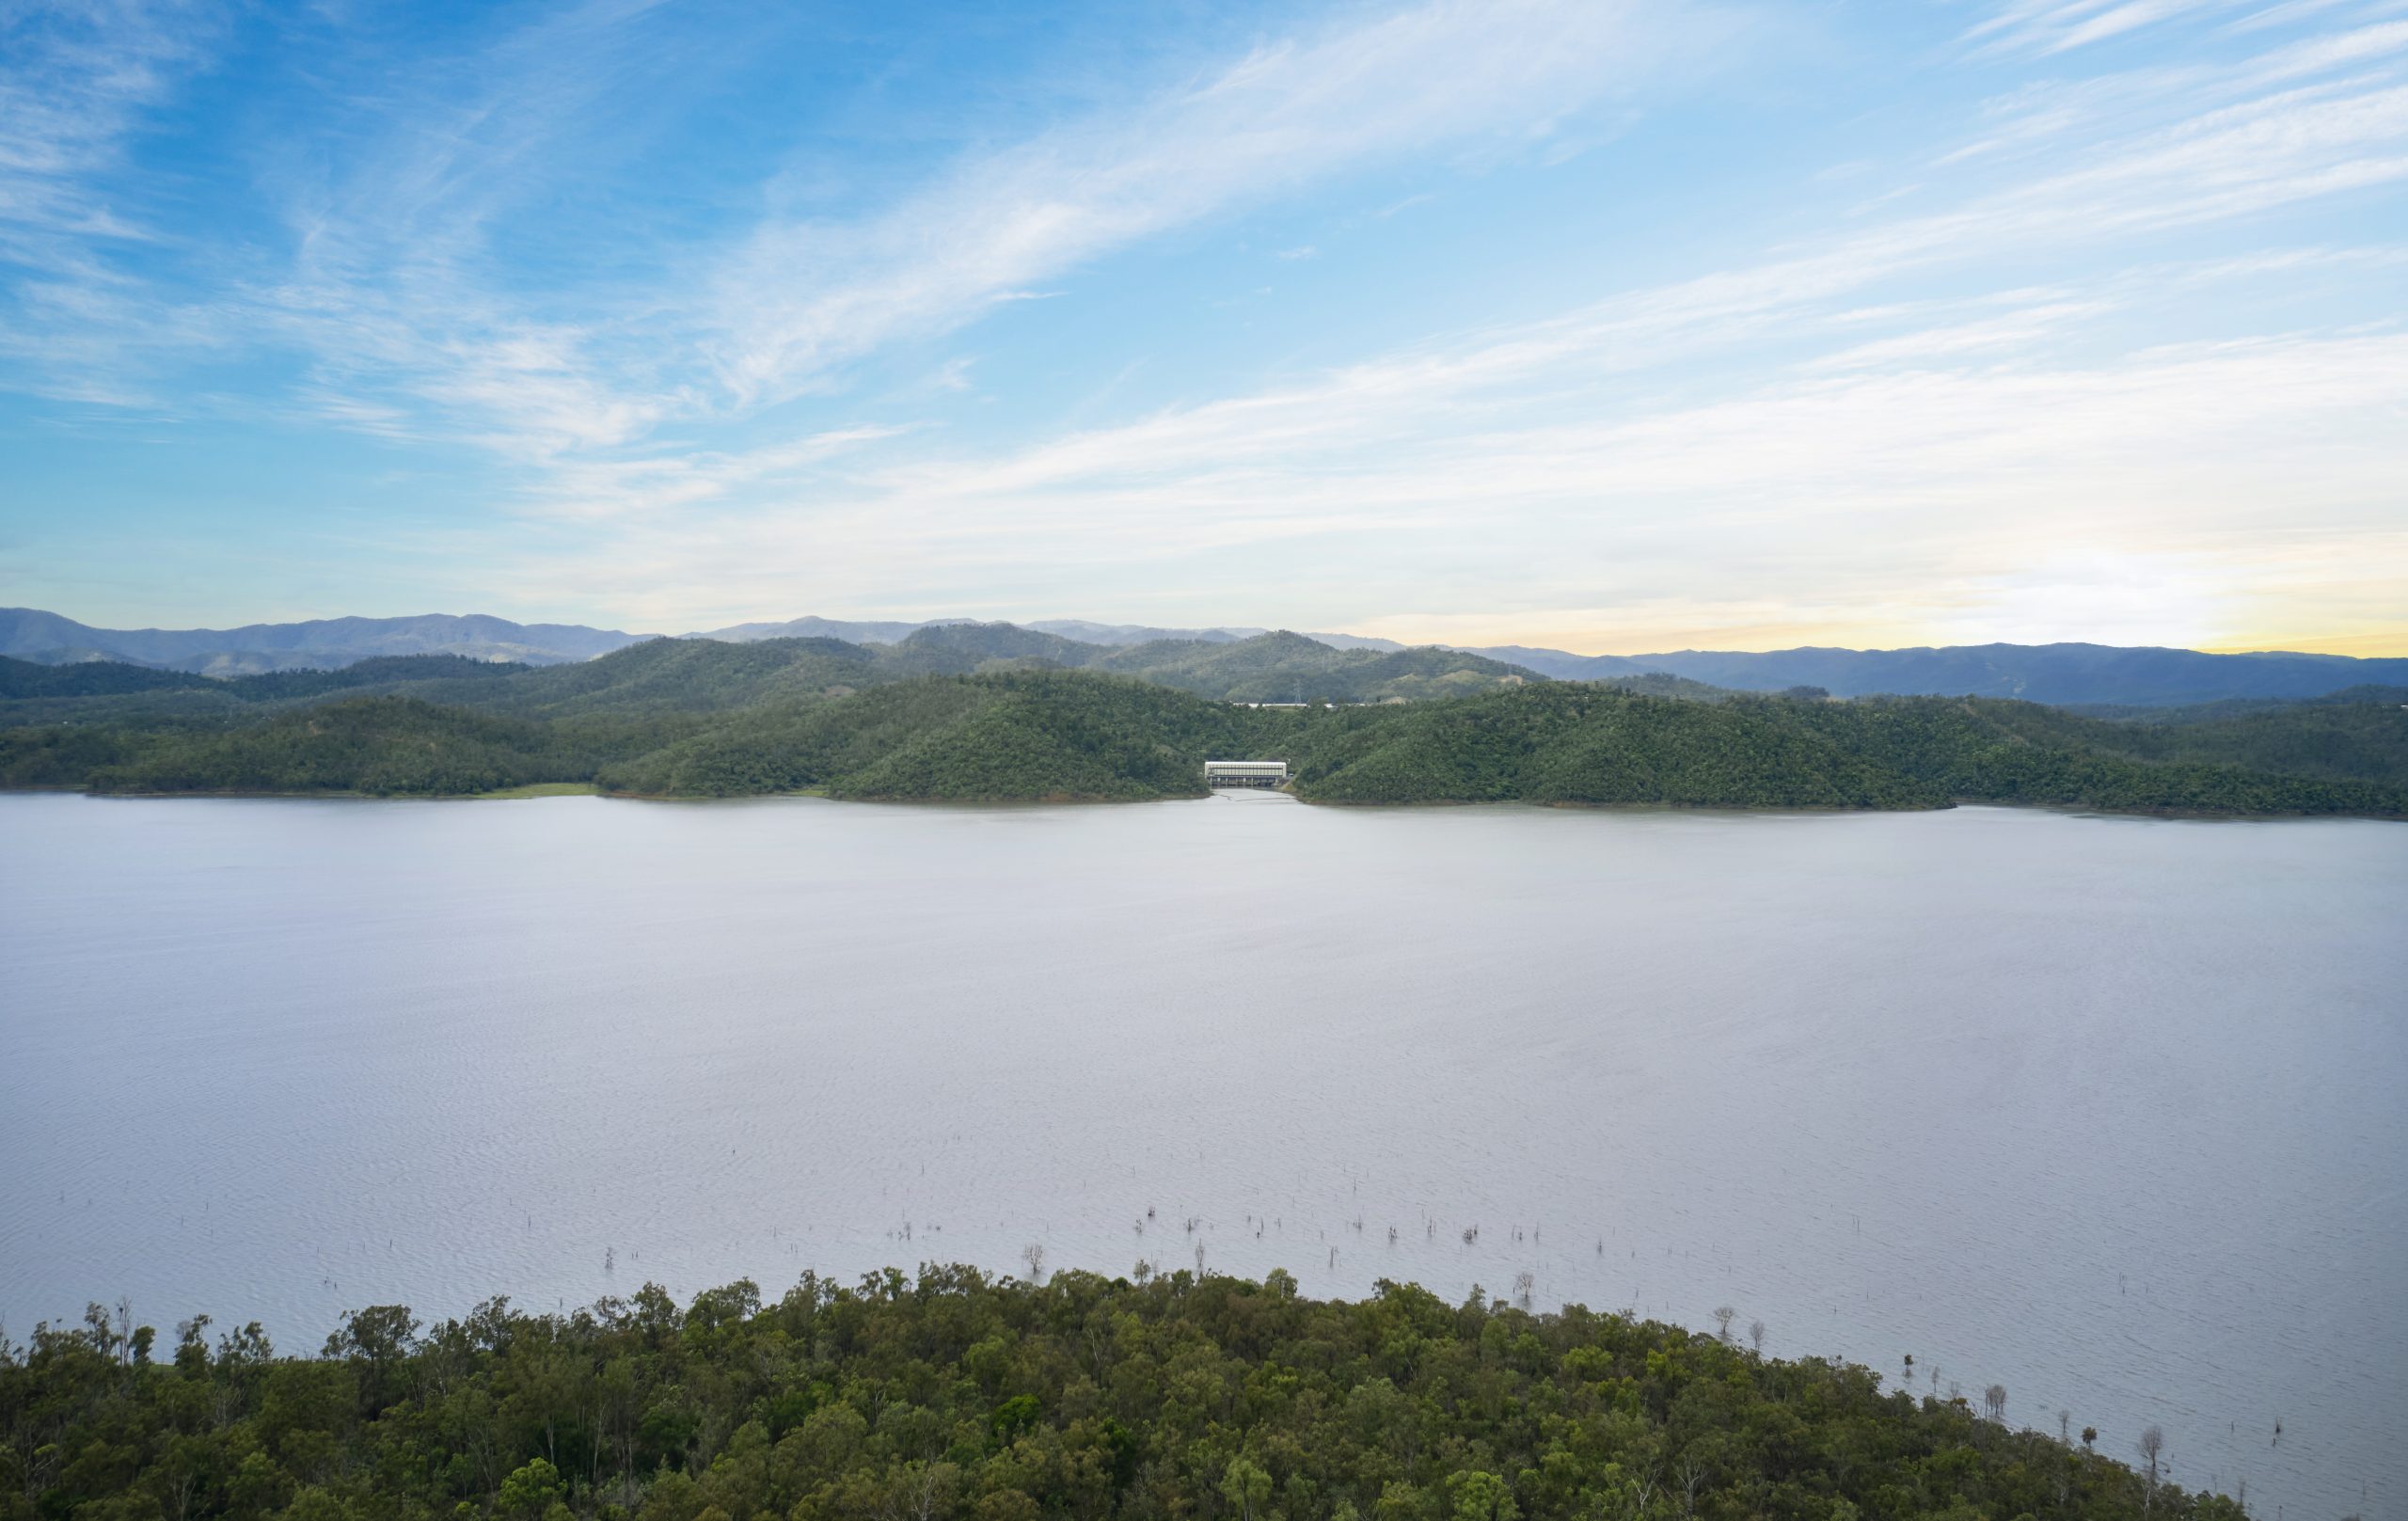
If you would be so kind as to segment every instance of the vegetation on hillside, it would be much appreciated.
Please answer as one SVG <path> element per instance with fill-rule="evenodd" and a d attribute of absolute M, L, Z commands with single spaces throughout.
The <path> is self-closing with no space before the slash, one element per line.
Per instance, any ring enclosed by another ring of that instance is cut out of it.
<path fill-rule="evenodd" d="M 1114 651 L 1092 665 L 1201 695 L 1248 702 L 1314 701 L 1350 703 L 1417 700 L 1474 694 L 1545 679 L 1524 669 L 1468 653 L 1424 647 L 1387 652 L 1370 649 L 1339 650 L 1295 633 L 1277 632 L 1238 642 L 1159 641 Z"/>
<path fill-rule="evenodd" d="M 63 664 L 43 664 L 0 656 L 0 699 L 91 697 L 179 689 L 209 689 L 215 685 L 208 677 L 111 661 L 84 661 Z"/>
<path fill-rule="evenodd" d="M 2091 1450 L 2094 1435 L 2011 1430 L 1997 1388 L 1979 1418 L 1963 1402 L 1883 1392 L 1871 1370 L 1818 1359 L 1777 1360 L 1724 1340 L 1578 1307 L 1543 1315 L 1473 1291 L 1462 1306 L 1390 1282 L 1361 1303 L 1307 1300 L 1277 1271 L 1261 1283 L 1139 1267 L 1130 1279 L 1065 1272 L 1038 1284 L 947 1266 L 874 1274 L 851 1288 L 810 1276 L 771 1303 L 749 1281 L 705 1292 L 682 1308 L 656 1286 L 569 1314 L 531 1316 L 499 1300 L 428 1328 L 402 1306 L 353 1311 L 315 1357 L 279 1355 L 257 1323 L 214 1337 L 205 1316 L 182 1323 L 172 1342 L 96 1304 L 81 1326 L 38 1328 L 28 1346 L 0 1348 L 0 1521 L 787 1521 L 1186 1517 L 1273 1521 L 1522 1521 L 1581 1517 L 1663 1521 L 2051 1518 L 2241 1521 L 2242 1508 L 2221 1496 L 2192 1495 Z"/>
<path fill-rule="evenodd" d="M 879 687 L 842 700 L 771 705 L 600 773 L 605 788 L 654 795 L 719 796 L 816 789 L 845 797 L 969 800 L 1126 800 L 1202 794 L 1202 760 L 1243 744 L 1241 710 L 1130 680 L 1055 671 L 922 680 Z"/>
<path fill-rule="evenodd" d="M 1545 678 L 1478 656 L 1434 649 L 1339 651 L 1294 634 L 1273 634 L 1228 644 L 1168 640 L 1131 648 L 1090 644 L 1007 625 L 965 625 L 924 628 L 895 645 L 857 644 L 828 638 L 779 638 L 747 642 L 659 639 L 627 646 L 588 661 L 536 667 L 445 656 L 385 657 L 329 671 L 294 670 L 220 680 L 105 661 L 53 668 L 16 660 L 0 667 L 0 726 L 81 721 L 229 727 L 254 721 L 265 712 L 348 694 L 395 696 L 535 719 L 723 712 L 930 676 L 1054 669 L 1085 669 L 1122 674 L 1213 699 L 1363 702 L 1459 695 Z"/>
<path fill-rule="evenodd" d="M 2396 812 L 2408 771 L 2407 715 L 2372 708 L 2303 708 L 2216 724 L 2164 729 L 2084 719 L 2039 705 L 1992 699 L 1875 698 L 1787 706 L 1793 718 L 1866 758 L 1942 787 L 1951 797 L 2021 803 L 2073 804 L 2120 810 L 2225 813 Z M 2353 731 L 2360 743 L 2355 752 L 2333 740 Z"/>
<path fill-rule="evenodd" d="M 2359 687 L 2319 699 L 2225 702 L 2186 708 L 2061 712 L 2050 721 L 2052 734 L 2144 759 L 2235 766 L 2303 775 L 2408 784 L 2408 688 Z"/>
<path fill-rule="evenodd" d="M 254 725 L 226 731 L 144 733 L 81 725 L 0 731 L 0 785 L 87 785 L 96 790 L 126 793 L 337 791 L 394 795 L 462 795 L 549 782 L 587 781 L 610 756 L 657 748 L 681 735 L 678 721 L 541 722 L 445 707 L 407 698 L 369 696 L 289 712 Z"/>
<path fill-rule="evenodd" d="M 1950 795 L 1940 787 L 1868 762 L 1790 721 L 1787 704 L 1738 703 L 1715 705 L 1636 695 L 1585 685 L 1551 684 L 1481 698 L 1401 709 L 1346 709 L 1300 725 L 1293 750 L 1297 792 L 1315 800 L 1366 803 L 1505 801 L 1836 808 L 1944 807 Z"/>
<path fill-rule="evenodd" d="M 1195 697 L 1160 682 L 994 655 L 978 673 L 891 678 L 875 655 L 834 640 L 789 640 L 741 645 L 658 640 L 578 665 L 510 670 L 436 657 L 362 663 L 322 688 L 318 672 L 244 678 L 263 685 L 236 720 L 218 712 L 119 717 L 126 704 L 225 696 L 176 690 L 24 699 L 90 713 L 90 721 L 0 726 L 0 785 L 82 785 L 108 791 L 341 791 L 436 795 L 569 783 L 651 796 L 733 796 L 817 789 L 837 797 L 974 800 L 1125 800 L 1200 795 L 1206 758 L 1287 759 L 1297 795 L 1315 801 L 1362 803 L 1508 801 L 1717 807 L 1917 808 L 1976 800 L 2207 814 L 2408 814 L 2408 716 L 2390 705 L 2300 705 L 2210 723 L 2136 726 L 2011 701 L 1933 698 L 1829 700 L 1811 690 L 1777 697 L 1725 692 L 1703 702 L 1584 682 L 1502 683 L 1468 697 L 1355 705 L 1248 705 Z M 1384 663 L 1382 681 L 1413 680 L 1402 656 L 1355 651 Z M 990 642 L 993 630 L 927 630 Z"/>

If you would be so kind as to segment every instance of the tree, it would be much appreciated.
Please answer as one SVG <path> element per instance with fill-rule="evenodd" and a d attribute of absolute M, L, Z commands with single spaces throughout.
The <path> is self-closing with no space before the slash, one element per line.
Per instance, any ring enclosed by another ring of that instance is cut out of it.
<path fill-rule="evenodd" d="M 1716 1308 L 1712 1313 L 1718 1326 L 1718 1339 L 1727 1343 L 1731 1340 L 1730 1326 L 1737 1312 L 1734 1307 L 1724 1306 Z"/>
<path fill-rule="evenodd" d="M 565 1492 L 559 1472 L 550 1461 L 537 1457 L 510 1474 L 503 1481 L 496 1504 L 498 1513 L 519 1518 L 541 1518 L 553 1502 L 561 1498 Z"/>
<path fill-rule="evenodd" d="M 1223 1497 L 1238 1509 L 1243 1521 L 1252 1521 L 1258 1508 L 1267 1505 L 1272 1490 L 1271 1475 L 1241 1454 L 1231 1459 L 1226 1467 L 1220 1488 Z"/>
<path fill-rule="evenodd" d="M 1503 1479 L 1485 1470 L 1457 1471 L 1447 1480 L 1447 1488 L 1454 1506 L 1454 1521 L 1517 1521 L 1520 1513 L 1510 1488 Z"/>
<path fill-rule="evenodd" d="M 2160 1464 L 2165 1442 L 2164 1434 L 2160 1427 L 2152 1424 L 2143 1432 L 2136 1444 L 2138 1451 L 2146 1459 L 2147 1486 L 2145 1496 L 2145 1512 L 2153 1501 L 2160 1470 Z"/>
<path fill-rule="evenodd" d="M 323 1356 L 346 1359 L 355 1364 L 361 1399 L 361 1415 L 373 1415 L 388 1407 L 402 1393 L 395 1380 L 421 1324 L 404 1306 L 381 1306 L 345 1313 L 337 1331 L 327 1338 Z"/>

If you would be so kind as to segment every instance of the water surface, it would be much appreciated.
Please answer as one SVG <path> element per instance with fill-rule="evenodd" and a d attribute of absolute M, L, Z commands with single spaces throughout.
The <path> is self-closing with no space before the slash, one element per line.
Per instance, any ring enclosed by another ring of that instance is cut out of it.
<path fill-rule="evenodd" d="M 499 1292 L 545 1309 L 661 1281 L 681 1294 L 747 1275 L 774 1293 L 806 1267 L 845 1275 L 940 1258 L 1015 1270 L 1033 1243 L 1051 1267 L 1291 1270 L 1311 1292 L 1360 1295 L 1381 1277 L 1572 1300 L 1706 1326 L 1718 1305 L 1766 1323 L 1768 1353 L 1845 1355 L 1894 1377 L 1911 1352 L 1920 1392 L 2004 1385 L 2019 1425 L 2096 1424 L 2110 1453 L 2162 1424 L 2179 1483 L 2248 1481 L 2254 1509 L 2309 1516 L 2408 1514 L 2408 826 L 2355 821 L 2240 824 L 2107 819 L 1999 809 L 1843 816 L 1308 808 L 1265 795 L 1132 807 L 977 810 L 768 802 L 131 800 L 18 795 L 0 798 L 0 1308 L 13 1333 L 122 1294 L 162 1329 L 198 1310 L 311 1349 L 342 1308 L 395 1301 L 446 1316 Z"/>

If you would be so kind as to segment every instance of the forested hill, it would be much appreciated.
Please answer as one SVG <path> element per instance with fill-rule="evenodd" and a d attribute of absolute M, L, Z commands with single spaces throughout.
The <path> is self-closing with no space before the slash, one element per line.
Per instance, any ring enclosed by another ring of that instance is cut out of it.
<path fill-rule="evenodd" d="M 721 797 L 802 791 L 879 800 L 1120 800 L 1201 796 L 1207 758 L 1286 759 L 1296 796 L 1327 803 L 1515 802 L 1790 808 L 1927 808 L 1971 800 L 2193 814 L 2408 814 L 2408 714 L 2390 705 L 2319 707 L 2293 721 L 2252 713 L 2226 724 L 2138 725 L 2085 719 L 2028 704 L 1926 698 L 1836 702 L 1806 696 L 1689 701 L 1560 681 L 1503 687 L 1479 696 L 1358 705 L 1255 706 L 1206 700 L 1153 683 L 1082 671 L 1012 670 L 845 685 L 852 645 L 796 654 L 736 646 L 762 666 L 748 673 L 688 643 L 661 642 L 598 661 L 506 675 L 459 675 L 409 687 L 448 700 L 355 689 L 262 705 L 246 721 L 90 721 L 0 726 L 0 785 L 81 786 L 110 792 L 356 792 L 439 797 L 564 783 L 642 796 Z M 737 702 L 764 687 L 785 694 Z"/>
<path fill-rule="evenodd" d="M 861 644 L 822 637 L 726 642 L 701 639 L 643 641 L 588 660 L 534 667 L 439 654 L 372 658 L 325 670 L 286 670 L 218 679 L 116 662 L 44 665 L 0 657 L 0 724 L 65 721 L 233 722 L 338 690 L 399 696 L 534 718 L 719 711 L 926 676 L 1052 669 L 1084 669 L 1127 675 L 1200 696 L 1236 701 L 1365 702 L 1471 694 L 1545 678 L 1476 655 L 1429 648 L 1398 651 L 1339 650 L 1296 634 L 1274 633 L 1236 642 L 1160 641 L 1135 645 L 1092 644 L 1006 625 L 960 624 L 920 629 L 895 644 Z"/>
<path fill-rule="evenodd" d="M 656 1286 L 569 1314 L 527 1315 L 499 1299 L 431 1327 L 399 1306 L 355 1311 L 316 1356 L 279 1355 L 258 1323 L 217 1331 L 204 1315 L 182 1322 L 172 1341 L 93 1306 L 84 1326 L 39 1328 L 25 1348 L 0 1347 L 0 1521 L 1014 1521 L 1054 1517 L 1386 1521 L 1695 1521 L 2078 1517 L 2106 1521 L 2242 1521 L 2241 1506 L 2111 1461 L 2078 1419 L 2059 1435 L 2009 1427 L 2010 1391 L 1991 1387 L 1978 1418 L 1963 1400 L 1889 1393 L 1867 1369 L 1817 1359 L 1784 1360 L 1672 1326 L 1576 1307 L 1542 1314 L 1473 1292 L 1460 1307 L 1390 1282 L 1361 1303 L 1308 1300 L 1283 1272 L 1261 1283 L 1140 1268 L 1131 1279 L 1064 1272 L 1038 1285 L 951 1266 L 872 1275 L 851 1289 L 810 1276 L 771 1303 L 749 1281 L 705 1292 L 682 1308 Z"/>

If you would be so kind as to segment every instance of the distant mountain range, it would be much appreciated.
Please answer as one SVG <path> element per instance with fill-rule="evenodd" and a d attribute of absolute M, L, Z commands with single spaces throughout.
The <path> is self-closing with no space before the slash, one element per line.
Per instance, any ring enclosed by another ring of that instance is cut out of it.
<path fill-rule="evenodd" d="M 523 625 L 490 616 L 436 614 L 378 619 L 351 617 L 284 624 L 261 624 L 223 630 L 103 630 L 39 610 L 0 609 L 0 654 L 53 665 L 103 658 L 224 677 L 284 669 L 335 669 L 365 659 L 398 655 L 449 654 L 486 660 L 557 663 L 587 659 L 639 642 L 643 636 L 568 625 Z"/>
<path fill-rule="evenodd" d="M 1838 697 L 1877 693 L 2006 697 L 2054 705 L 2175 705 L 2235 699 L 2315 697 L 2354 685 L 2408 685 L 2408 658 L 2368 658 L 2282 652 L 2222 655 L 2178 649 L 2062 643 L 1873 650 L 1808 647 L 1772 652 L 1681 651 L 1634 656 L 1590 656 L 1522 646 L 1441 647 L 1565 680 L 1624 679 L 1656 672 L 1733 689 L 1768 691 L 1815 686 Z M 581 661 L 656 637 L 571 625 L 524 625 L 488 616 L 428 615 L 388 619 L 343 618 L 214 630 L 105 630 L 37 610 L 0 610 L 0 654 L 49 665 L 107 659 L 221 677 L 295 669 L 339 669 L 362 660 L 397 656 L 445 655 L 540 665 Z M 1025 655 L 1068 665 L 1109 665 L 1088 650 L 1175 642 L 1206 644 L 1246 644 L 1266 631 L 1248 627 L 1182 629 L 1050 620 L 979 627 L 1026 631 Z M 682 636 L 735 642 L 790 638 L 835 639 L 857 644 L 902 644 L 925 629 L 959 628 L 974 620 L 852 621 L 807 617 L 782 623 L 752 623 Z M 1333 649 L 1402 653 L 1395 642 L 1333 633 L 1296 635 Z"/>

